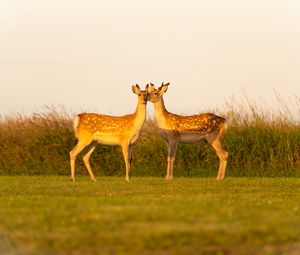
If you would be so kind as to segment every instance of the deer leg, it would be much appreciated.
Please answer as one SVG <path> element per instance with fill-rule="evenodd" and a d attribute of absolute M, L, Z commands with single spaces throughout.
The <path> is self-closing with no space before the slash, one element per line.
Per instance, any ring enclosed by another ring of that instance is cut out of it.
<path fill-rule="evenodd" d="M 85 148 L 88 143 L 85 141 L 79 140 L 77 144 L 70 153 L 70 158 L 71 174 L 71 179 L 72 181 L 76 181 L 75 176 L 75 163 L 77 155 Z"/>
<path fill-rule="evenodd" d="M 166 180 L 172 180 L 173 178 L 173 168 L 176 155 L 177 148 L 178 144 L 177 140 L 176 142 L 171 142 L 167 143 L 168 150 L 167 167 Z"/>
<path fill-rule="evenodd" d="M 132 162 L 132 145 L 130 144 L 125 144 L 127 145 L 122 145 L 122 149 L 125 163 L 126 169 L 126 181 L 129 182 L 130 180 L 131 160 Z"/>
<path fill-rule="evenodd" d="M 87 169 L 92 180 L 92 181 L 96 182 L 96 179 L 91 169 L 89 159 L 95 148 L 97 143 L 93 142 L 88 146 L 86 147 L 83 158 L 84 163 Z"/>
<path fill-rule="evenodd" d="M 215 150 L 217 155 L 218 155 L 220 162 L 219 168 L 216 180 L 223 180 L 225 176 L 225 173 L 227 165 L 228 152 L 224 150 L 219 138 L 218 138 L 212 142 L 212 146 Z"/>

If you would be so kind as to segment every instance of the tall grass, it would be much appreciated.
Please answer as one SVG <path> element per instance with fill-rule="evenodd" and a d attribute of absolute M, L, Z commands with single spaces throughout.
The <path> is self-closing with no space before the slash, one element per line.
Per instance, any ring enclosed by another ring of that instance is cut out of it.
<path fill-rule="evenodd" d="M 11 116 L 2 116 L 0 123 L 0 173 L 5 174 L 17 174 L 21 173 L 26 174 L 41 174 L 54 172 L 55 173 L 64 173 L 63 169 L 67 168 L 68 153 L 69 147 L 73 143 L 71 126 L 72 122 L 70 116 L 63 110 L 58 111 L 53 108 L 46 108 L 45 113 L 35 113 L 29 117 L 24 115 L 18 114 Z"/>
<path fill-rule="evenodd" d="M 230 123 L 230 127 L 223 140 L 224 145 L 230 154 L 227 174 L 233 176 L 300 176 L 300 125 L 299 121 L 300 105 L 300 98 L 295 98 L 298 115 L 293 113 L 284 101 L 278 97 L 278 109 L 270 110 L 245 97 L 243 101 L 238 102 L 232 99 L 228 100 L 222 109 L 215 112 L 226 117 Z M 75 115 L 61 108 L 48 107 L 41 113 L 35 113 L 30 116 L 19 114 L 0 117 L 0 174 L 23 174 L 27 175 L 38 174 L 69 174 L 69 151 L 75 146 L 76 142 L 72 126 L 72 120 Z M 146 123 L 141 136 L 134 146 L 132 174 L 138 176 L 164 176 L 166 166 L 166 148 L 158 132 L 154 121 L 150 118 Z M 218 165 L 218 159 L 211 147 L 205 143 L 189 145 L 180 144 L 177 154 L 175 166 L 175 176 L 215 176 Z M 119 147 L 99 145 L 91 158 L 93 169 L 96 175 L 124 175 L 124 165 L 121 151 Z M 87 174 L 82 162 L 78 156 L 76 169 L 77 173 Z"/>
<path fill-rule="evenodd" d="M 226 103 L 226 112 L 225 114 L 232 124 L 229 131 L 224 139 L 228 150 L 232 150 L 235 155 L 231 155 L 231 166 L 240 166 L 233 169 L 233 172 L 242 169 L 243 175 L 252 175 L 254 174 L 266 176 L 275 175 L 299 175 L 300 161 L 300 102 L 299 98 L 295 97 L 295 104 L 298 111 L 292 112 L 286 103 L 277 95 L 278 109 L 267 109 L 245 96 L 245 100 L 238 102 L 232 100 Z M 253 168 L 259 171 L 253 171 Z"/>

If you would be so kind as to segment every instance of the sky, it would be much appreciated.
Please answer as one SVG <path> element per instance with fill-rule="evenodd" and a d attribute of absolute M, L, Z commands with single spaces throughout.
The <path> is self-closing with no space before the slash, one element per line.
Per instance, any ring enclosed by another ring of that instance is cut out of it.
<path fill-rule="evenodd" d="M 246 94 L 255 100 L 261 101 L 268 107 L 277 107 L 275 92 L 279 94 L 293 109 L 295 97 L 300 97 L 300 1 L 294 0 L 165 0 L 25 0 L 0 0 L 0 115 L 16 113 L 30 114 L 41 110 L 45 106 L 63 106 L 73 112 L 90 111 L 113 115 L 121 115 L 133 112 L 136 107 L 137 99 L 130 87 L 136 83 L 143 87 L 150 82 L 159 85 L 163 82 L 170 82 L 170 86 L 164 98 L 168 110 L 177 113 L 192 114 L 221 106 L 233 96 L 238 99 Z M 149 102 L 149 114 L 153 107 Z"/>

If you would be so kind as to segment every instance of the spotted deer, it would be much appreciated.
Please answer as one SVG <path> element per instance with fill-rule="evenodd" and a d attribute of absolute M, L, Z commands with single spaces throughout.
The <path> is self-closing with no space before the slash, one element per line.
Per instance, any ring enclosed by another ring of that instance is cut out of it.
<path fill-rule="evenodd" d="M 173 167 L 177 149 L 178 143 L 195 143 L 205 139 L 214 149 L 219 158 L 220 162 L 219 168 L 217 176 L 217 180 L 224 180 L 227 163 L 228 152 L 224 150 L 220 140 L 228 127 L 225 118 L 209 113 L 187 116 L 183 116 L 171 113 L 166 110 L 163 97 L 164 93 L 167 91 L 169 83 L 165 84 L 163 83 L 157 90 L 152 83 L 148 88 L 148 100 L 154 104 L 154 113 L 156 121 L 158 125 L 159 131 L 165 142 L 168 150 L 167 167 L 166 179 L 169 180 L 173 179 Z"/>
<path fill-rule="evenodd" d="M 132 144 L 139 138 L 141 130 L 144 124 L 146 116 L 147 92 L 147 85 L 146 90 L 141 90 L 139 86 L 136 85 L 132 86 L 132 90 L 138 97 L 138 101 L 136 111 L 132 114 L 121 116 L 111 116 L 93 113 L 84 113 L 77 115 L 74 121 L 74 126 L 75 134 L 78 140 L 78 143 L 70 153 L 71 176 L 71 180 L 75 182 L 75 161 L 78 154 L 83 150 L 83 160 L 86 167 L 93 182 L 97 180 L 96 179 L 90 167 L 89 159 L 97 144 L 116 145 L 121 145 L 126 167 L 126 181 L 130 181 L 130 172 L 132 156 Z"/>

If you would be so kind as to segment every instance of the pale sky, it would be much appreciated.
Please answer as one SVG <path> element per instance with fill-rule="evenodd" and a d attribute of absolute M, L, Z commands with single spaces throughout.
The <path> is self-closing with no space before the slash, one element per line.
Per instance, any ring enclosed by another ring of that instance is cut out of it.
<path fill-rule="evenodd" d="M 84 110 L 107 114 L 121 115 L 135 111 L 137 99 L 131 90 L 131 85 L 138 83 L 143 87 L 150 82 L 160 85 L 162 81 L 171 83 L 165 98 L 166 107 L 172 112 L 190 114 L 214 108 L 223 104 L 230 96 L 241 97 L 243 88 L 251 98 L 262 100 L 270 107 L 275 107 L 275 89 L 286 101 L 300 95 L 300 1 L 292 0 L 148 0 L 0 0 L 0 114 L 23 112 L 28 114 L 41 109 L 44 105 L 63 106 L 75 112 Z M 150 113 L 153 106 L 149 103 Z"/>

